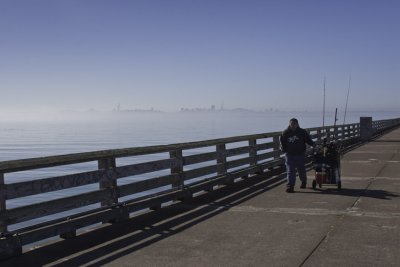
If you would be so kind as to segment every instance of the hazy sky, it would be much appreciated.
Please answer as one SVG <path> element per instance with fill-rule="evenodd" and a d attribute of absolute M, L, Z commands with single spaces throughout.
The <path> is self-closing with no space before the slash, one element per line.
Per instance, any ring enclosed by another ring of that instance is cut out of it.
<path fill-rule="evenodd" d="M 217 107 L 233 108 L 238 107 L 256 109 L 321 110 L 323 97 L 323 80 L 326 75 L 327 109 L 344 108 L 350 74 L 352 78 L 348 110 L 400 110 L 400 0 L 305 0 L 301 1 L 269 0 L 262 1 L 250 0 L 142 0 L 0 0 L 0 110 L 4 112 L 12 110 L 41 110 L 86 109 L 110 110 L 120 104 L 122 109 L 146 109 L 152 107 L 159 110 L 172 111 L 185 107 L 210 107 L 213 103 Z"/>

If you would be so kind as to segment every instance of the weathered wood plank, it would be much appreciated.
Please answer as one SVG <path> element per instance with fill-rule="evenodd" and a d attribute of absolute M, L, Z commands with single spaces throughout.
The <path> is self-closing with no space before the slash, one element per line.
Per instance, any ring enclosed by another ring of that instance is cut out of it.
<path fill-rule="evenodd" d="M 175 188 L 179 188 L 183 186 L 184 185 L 183 170 L 183 154 L 182 150 L 175 150 L 168 153 L 170 154 L 170 158 L 176 161 L 176 164 L 170 168 L 170 173 L 175 175 L 178 178 L 172 183 L 172 187 Z"/>
<path fill-rule="evenodd" d="M 216 146 L 217 156 L 217 174 L 220 175 L 225 175 L 227 171 L 226 164 L 227 160 L 226 151 L 226 145 L 224 144 L 220 144 Z"/>
<path fill-rule="evenodd" d="M 104 170 L 101 178 L 99 182 L 99 188 L 102 189 L 108 189 L 109 195 L 107 198 L 101 201 L 101 206 L 109 206 L 118 203 L 118 193 L 116 190 L 117 183 L 116 164 L 116 159 L 114 158 L 107 158 L 105 159 L 100 159 L 98 162 L 98 169 L 100 170 Z"/>
<path fill-rule="evenodd" d="M 231 161 L 228 161 L 226 165 L 227 165 L 227 169 L 229 169 L 242 166 L 248 164 L 252 163 L 251 162 L 251 157 L 246 157 L 244 158 L 243 158 Z"/>
<path fill-rule="evenodd" d="M 278 158 L 279 157 L 280 149 L 280 138 L 279 136 L 275 136 L 273 139 L 274 146 L 273 151 L 274 152 L 275 152 L 274 156 L 275 154 L 274 158 Z"/>
<path fill-rule="evenodd" d="M 128 184 L 119 186 L 118 189 L 119 197 L 121 197 L 141 192 L 149 190 L 158 188 L 163 186 L 172 185 L 172 183 L 179 179 L 179 175 L 177 174 L 173 174 L 165 176 L 159 177 L 144 180 L 135 182 Z"/>
<path fill-rule="evenodd" d="M 266 133 L 251 135 L 247 135 L 239 136 L 224 138 L 195 142 L 183 143 L 180 144 L 179 148 L 183 150 L 187 149 L 202 148 L 200 147 L 214 146 L 220 144 L 225 144 L 246 141 L 252 138 L 257 139 L 262 139 L 272 137 L 275 135 L 279 135 L 282 133 L 280 132 L 269 132 L 271 133 Z"/>
<path fill-rule="evenodd" d="M 269 149 L 274 148 L 274 144 L 273 142 L 269 142 L 267 143 L 257 144 L 256 147 L 257 147 L 257 151 Z"/>
<path fill-rule="evenodd" d="M 89 205 L 96 203 L 100 203 L 101 201 L 106 199 L 109 195 L 108 189 L 104 189 L 95 191 L 72 196 L 48 201 L 29 205 L 8 210 L 5 212 L 6 220 L 8 225 L 33 219 L 77 208 Z"/>
<path fill-rule="evenodd" d="M 257 144 L 255 139 L 250 139 L 249 142 L 249 146 L 250 148 L 249 153 L 250 161 L 250 165 L 255 165 L 257 164 L 257 160 L 256 155 L 257 157 L 257 151 L 256 146 Z"/>
<path fill-rule="evenodd" d="M 167 192 L 163 192 L 159 194 L 150 195 L 140 199 L 135 199 L 124 202 L 124 208 L 128 210 L 129 212 L 133 212 L 156 206 L 160 204 L 160 203 L 164 203 L 178 199 L 183 199 L 187 193 L 185 190 L 181 189 L 175 189 L 177 190 L 172 190 Z"/>
<path fill-rule="evenodd" d="M 250 149 L 250 147 L 248 146 L 245 146 L 241 147 L 229 149 L 226 149 L 226 156 L 229 157 L 240 155 L 244 154 L 249 153 Z"/>
<path fill-rule="evenodd" d="M 280 155 L 280 151 L 271 151 L 269 152 L 257 155 L 257 160 L 260 161 L 267 159 L 274 158 L 275 158 Z"/>
<path fill-rule="evenodd" d="M 257 166 L 246 167 L 245 169 L 232 172 L 229 174 L 232 179 L 241 178 L 239 177 L 247 176 L 247 175 L 256 173 L 259 169 Z"/>
<path fill-rule="evenodd" d="M 184 165 L 188 165 L 205 162 L 207 161 L 216 160 L 218 155 L 217 152 L 207 152 L 209 153 L 204 153 L 200 154 L 187 156 L 183 157 L 183 163 Z"/>
<path fill-rule="evenodd" d="M 178 159 L 172 158 L 168 158 L 170 159 L 166 159 L 135 164 L 122 166 L 116 168 L 116 170 L 117 178 L 121 178 L 131 176 L 147 173 L 163 170 L 164 170 L 176 167 L 179 163 Z"/>
<path fill-rule="evenodd" d="M 285 160 L 282 158 L 278 159 L 276 159 L 269 161 L 259 164 L 260 167 L 261 165 L 261 167 L 266 169 L 268 168 L 280 166 L 285 164 Z"/>
<path fill-rule="evenodd" d="M 6 210 L 6 187 L 4 179 L 4 174 L 2 173 L 0 173 L 0 233 L 6 232 L 7 230 L 7 225 L 6 221 L 5 216 L 3 216 Z"/>
<path fill-rule="evenodd" d="M 218 170 L 217 165 L 211 165 L 213 166 L 208 166 L 191 170 L 187 171 L 184 171 L 183 174 L 184 180 L 187 180 L 203 176 L 215 173 L 216 174 Z"/>
<path fill-rule="evenodd" d="M 212 177 L 205 180 L 198 181 L 191 183 L 189 188 L 186 190 L 191 190 L 189 191 L 193 194 L 203 191 L 209 192 L 214 190 L 213 187 L 216 186 L 221 185 L 225 185 L 227 180 L 227 174 L 225 175 Z"/>
<path fill-rule="evenodd" d="M 49 192 L 66 189 L 79 186 L 95 183 L 99 182 L 103 174 L 104 170 L 95 170 L 97 171 L 92 171 L 49 178 L 45 178 L 36 180 L 23 182 L 8 184 L 6 184 L 6 198 L 11 199 Z"/>

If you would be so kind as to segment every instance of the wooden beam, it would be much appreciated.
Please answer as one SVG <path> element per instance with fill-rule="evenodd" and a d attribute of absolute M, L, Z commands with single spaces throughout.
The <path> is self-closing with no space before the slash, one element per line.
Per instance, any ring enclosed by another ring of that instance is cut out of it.
<path fill-rule="evenodd" d="M 7 194 L 6 187 L 4 178 L 4 174 L 2 173 L 0 173 L 0 233 L 4 233 L 7 232 L 7 225 L 5 213 L 6 213 L 6 192 Z"/>
<path fill-rule="evenodd" d="M 6 187 L 6 199 L 11 199 L 23 197 L 31 195 L 40 194 L 60 190 L 76 187 L 89 184 L 98 183 L 100 179 L 104 174 L 102 170 L 93 171 L 80 173 L 61 176 L 41 179 L 34 180 L 23 182 L 7 184 Z"/>
<path fill-rule="evenodd" d="M 183 187 L 184 183 L 183 172 L 183 161 L 182 150 L 175 150 L 170 152 L 170 159 L 176 161 L 177 164 L 176 164 L 170 168 L 171 175 L 174 175 L 179 178 L 173 183 L 172 184 L 172 188 L 179 188 Z"/>

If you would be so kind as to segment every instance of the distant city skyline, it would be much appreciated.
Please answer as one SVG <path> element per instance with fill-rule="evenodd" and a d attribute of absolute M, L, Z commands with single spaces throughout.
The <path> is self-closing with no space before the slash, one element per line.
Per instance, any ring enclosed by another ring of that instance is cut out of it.
<path fill-rule="evenodd" d="M 104 109 L 89 108 L 83 109 L 72 109 L 56 110 L 59 112 L 85 112 L 89 111 L 104 112 L 111 112 L 109 111 L 118 112 L 136 111 L 141 112 L 141 111 L 148 112 L 163 112 L 170 113 L 186 111 L 216 111 L 214 112 L 223 111 L 232 111 L 259 112 L 300 112 L 323 113 L 323 108 L 322 106 L 316 109 L 307 109 L 306 107 L 303 109 L 286 109 L 272 108 L 256 109 L 240 107 L 234 107 L 224 108 L 223 106 L 217 107 L 216 105 L 193 107 L 182 107 L 170 110 L 165 110 L 154 107 L 141 108 L 132 106 L 124 107 L 119 104 L 115 107 L 111 107 Z M 361 109 L 352 109 L 347 112 L 369 112 L 367 111 L 378 112 L 383 111 L 394 112 L 399 111 L 399 117 L 400 115 L 400 111 L 396 109 L 392 110 L 386 109 L 369 109 L 365 110 Z M 336 108 L 329 108 L 324 111 L 327 113 L 334 113 Z M 346 112 L 344 106 L 343 109 L 338 109 L 338 112 L 342 113 Z"/>
<path fill-rule="evenodd" d="M 400 88 L 400 1 L 344 0 L 331 1 L 309 0 L 302 1 L 222 0 L 189 1 L 185 0 L 154 1 L 134 0 L 107 1 L 53 0 L 0 0 L 0 113 L 25 112 L 56 112 L 64 110 L 84 111 L 89 110 L 109 111 L 119 105 L 125 109 L 153 109 L 172 113 L 183 108 L 209 108 L 212 104 L 218 110 L 222 105 L 224 109 L 277 110 L 322 111 L 323 81 L 326 76 L 326 108 L 330 111 L 335 109 L 344 110 L 349 79 L 351 75 L 351 84 L 348 110 L 378 110 L 399 111 Z"/>

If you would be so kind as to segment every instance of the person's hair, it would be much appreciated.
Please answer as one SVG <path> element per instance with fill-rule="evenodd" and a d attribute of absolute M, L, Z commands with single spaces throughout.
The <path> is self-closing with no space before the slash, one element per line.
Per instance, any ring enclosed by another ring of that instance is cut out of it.
<path fill-rule="evenodd" d="M 295 118 L 291 118 L 293 119 L 290 119 L 289 123 L 296 122 L 294 123 L 298 124 L 298 120 Z"/>

